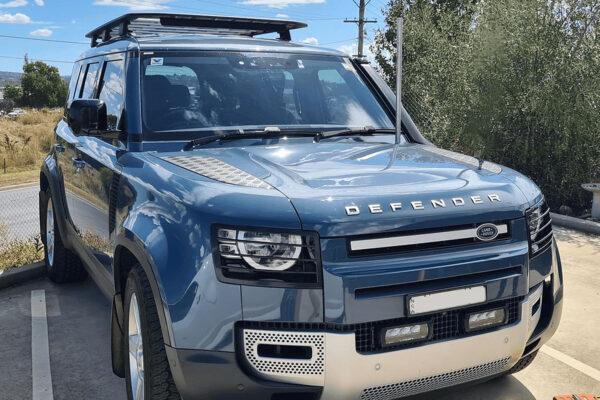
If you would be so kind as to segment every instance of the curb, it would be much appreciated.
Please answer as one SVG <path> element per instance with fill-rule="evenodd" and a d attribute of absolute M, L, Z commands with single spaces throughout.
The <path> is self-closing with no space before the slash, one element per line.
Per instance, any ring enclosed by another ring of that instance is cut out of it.
<path fill-rule="evenodd" d="M 552 223 L 555 225 L 571 229 L 590 234 L 600 235 L 600 223 L 567 216 L 555 213 L 551 213 Z"/>
<path fill-rule="evenodd" d="M 0 271 L 0 289 L 19 284 L 42 276 L 46 275 L 46 270 L 44 262 L 39 262 L 31 264 L 16 268 L 12 268 L 4 271 Z"/>

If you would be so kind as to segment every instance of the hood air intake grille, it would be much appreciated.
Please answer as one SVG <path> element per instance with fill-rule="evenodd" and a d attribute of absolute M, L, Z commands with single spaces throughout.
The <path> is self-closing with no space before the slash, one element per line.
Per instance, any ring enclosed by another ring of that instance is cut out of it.
<path fill-rule="evenodd" d="M 234 185 L 251 187 L 256 188 L 271 189 L 272 187 L 261 179 L 250 174 L 222 161 L 215 158 L 202 156 L 167 156 L 162 158 L 163 160 L 198 174 L 214 180 Z"/>

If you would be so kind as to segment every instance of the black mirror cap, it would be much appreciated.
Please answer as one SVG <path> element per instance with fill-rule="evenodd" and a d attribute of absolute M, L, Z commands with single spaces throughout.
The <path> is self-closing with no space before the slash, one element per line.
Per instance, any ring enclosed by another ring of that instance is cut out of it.
<path fill-rule="evenodd" d="M 98 135 L 107 130 L 107 109 L 104 101 L 97 99 L 78 99 L 71 102 L 68 111 L 68 123 L 71 129 L 76 136 L 91 135 Z"/>

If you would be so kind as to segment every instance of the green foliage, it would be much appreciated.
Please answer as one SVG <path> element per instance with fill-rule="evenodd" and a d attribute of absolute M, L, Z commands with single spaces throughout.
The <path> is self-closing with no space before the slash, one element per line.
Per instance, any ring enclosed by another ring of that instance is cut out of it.
<path fill-rule="evenodd" d="M 581 183 L 600 180 L 600 51 L 597 32 L 600 27 L 600 6 L 593 0 L 564 0 L 560 2 L 540 0 L 518 0 L 458 2 L 422 1 L 391 1 L 387 16 L 387 27 L 379 32 L 373 49 L 381 72 L 390 83 L 394 84 L 395 40 L 395 20 L 401 13 L 405 19 L 403 64 L 404 70 L 403 83 L 405 106 L 424 134 L 439 146 L 482 156 L 523 172 L 539 184 L 554 210 L 564 203 L 578 210 L 590 206 L 590 196 L 579 187 Z"/>
<path fill-rule="evenodd" d="M 63 106 L 67 96 L 68 88 L 68 83 L 62 80 L 56 67 L 50 66 L 41 61 L 31 62 L 26 62 L 23 67 L 24 73 L 21 78 L 21 82 L 23 90 L 23 96 L 22 103 L 27 106 L 38 108 L 43 107 L 58 107 Z"/>
<path fill-rule="evenodd" d="M 4 98 L 6 99 L 0 100 L 0 111 L 3 111 L 7 113 L 11 111 L 15 106 L 15 102 L 11 99 L 10 99 Z"/>
<path fill-rule="evenodd" d="M 23 92 L 21 86 L 14 84 L 6 84 L 6 85 L 4 89 L 4 98 L 10 100 L 11 100 L 16 104 L 20 104 L 22 98 Z"/>

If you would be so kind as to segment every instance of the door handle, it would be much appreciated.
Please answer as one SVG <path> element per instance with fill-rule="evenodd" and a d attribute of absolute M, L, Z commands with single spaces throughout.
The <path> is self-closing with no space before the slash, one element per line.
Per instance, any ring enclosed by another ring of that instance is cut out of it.
<path fill-rule="evenodd" d="M 84 168 L 85 166 L 85 162 L 81 159 L 77 157 L 73 157 L 72 159 L 73 163 L 76 167 L 78 171 Z"/>
<path fill-rule="evenodd" d="M 54 146 L 57 152 L 62 153 L 66 151 L 64 150 L 66 150 L 64 146 L 60 144 L 54 144 Z"/>

